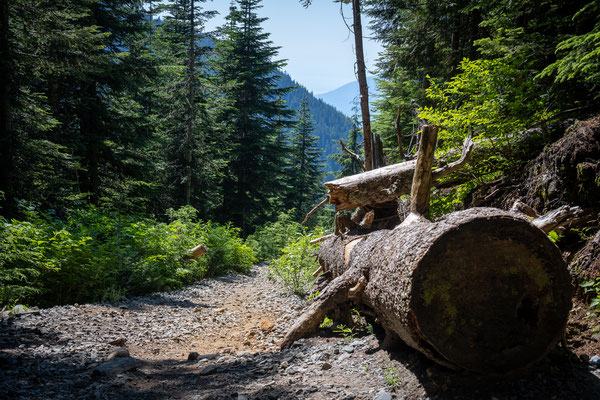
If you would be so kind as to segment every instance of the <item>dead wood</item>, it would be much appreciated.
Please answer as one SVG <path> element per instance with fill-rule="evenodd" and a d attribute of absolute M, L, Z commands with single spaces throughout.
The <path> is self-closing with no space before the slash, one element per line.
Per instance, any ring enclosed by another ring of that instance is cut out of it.
<path fill-rule="evenodd" d="M 404 160 L 404 155 L 402 139 L 402 135 L 400 125 L 400 121 L 402 109 L 402 104 L 399 104 L 398 109 L 397 115 L 395 120 L 394 127 L 396 132 L 398 149 L 400 154 L 400 158 Z"/>
<path fill-rule="evenodd" d="M 347 153 L 358 163 L 362 170 L 362 171 L 366 171 L 366 169 L 363 161 L 361 157 L 347 148 L 341 139 L 340 140 L 339 142 L 341 146 L 343 151 Z"/>
<path fill-rule="evenodd" d="M 285 338 L 285 346 L 315 329 L 328 311 L 338 307 L 347 307 L 349 292 L 364 276 L 367 284 L 353 298 L 371 310 L 386 330 L 395 334 L 408 344 L 443 365 L 487 373 L 503 373 L 524 367 L 542 358 L 561 337 L 571 305 L 572 288 L 568 272 L 559 250 L 544 233 L 521 216 L 495 209 L 475 208 L 454 213 L 433 224 L 414 212 L 399 226 L 391 230 L 380 230 L 361 237 L 334 237 L 323 243 L 319 252 L 319 261 L 324 268 L 323 275 L 333 279 L 319 299 L 295 325 Z"/>
<path fill-rule="evenodd" d="M 415 159 L 350 176 L 324 183 L 329 188 L 330 203 L 335 205 L 335 211 L 340 211 L 354 208 L 365 205 L 374 205 L 394 201 L 402 195 L 410 193 L 416 163 Z M 463 146 L 463 151 L 460 159 L 442 168 L 432 171 L 432 178 L 434 186 L 440 179 L 461 168 L 468 162 L 470 155 L 474 148 L 472 140 L 468 137 Z"/>
<path fill-rule="evenodd" d="M 431 170 L 433 165 L 434 153 L 437 139 L 438 127 L 426 125 L 423 128 L 420 141 L 417 160 L 411 188 L 411 199 L 410 212 L 424 215 L 428 212 L 429 206 L 431 179 Z"/>
<path fill-rule="evenodd" d="M 185 258 L 192 259 L 196 259 L 203 255 L 207 252 L 207 247 L 203 244 L 199 244 L 199 245 L 189 250 L 185 257 Z"/>
<path fill-rule="evenodd" d="M 305 217 L 301 224 L 302 225 L 304 225 L 312 215 L 322 207 L 328 201 L 329 197 L 327 195 L 324 200 L 323 200 L 312 209 L 309 212 Z"/>

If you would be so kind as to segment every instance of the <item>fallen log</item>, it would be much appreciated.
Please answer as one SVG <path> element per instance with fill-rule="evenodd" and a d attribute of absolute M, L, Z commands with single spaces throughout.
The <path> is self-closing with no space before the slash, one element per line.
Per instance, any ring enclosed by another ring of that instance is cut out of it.
<path fill-rule="evenodd" d="M 384 328 L 430 358 L 446 366 L 487 373 L 502 373 L 525 367 L 542 358 L 562 336 L 571 306 L 572 287 L 567 269 L 560 252 L 544 233 L 520 216 L 495 209 L 479 208 L 454 213 L 434 224 L 420 217 L 388 231 L 377 231 L 359 239 L 335 237 L 323 243 L 318 257 L 325 274 L 329 273 L 333 280 L 284 338 L 283 346 L 287 345 L 317 328 L 326 314 L 350 301 L 348 291 L 364 277 L 367 282 L 360 294 L 355 294 L 355 299 L 372 310 Z"/>
<path fill-rule="evenodd" d="M 283 348 L 317 328 L 324 317 L 355 302 L 367 308 L 368 312 L 376 317 L 386 331 L 386 343 L 398 338 L 442 365 L 491 374 L 502 374 L 524 368 L 542 358 L 562 338 L 570 309 L 573 290 L 565 263 L 559 250 L 545 234 L 521 215 L 490 208 L 474 208 L 450 214 L 433 224 L 421 215 L 428 209 L 428 191 L 424 190 L 431 178 L 432 147 L 427 144 L 435 141 L 435 130 L 424 129 L 430 136 L 421 140 L 417 162 L 418 168 L 412 183 L 411 213 L 400 225 L 391 230 L 379 230 L 365 235 L 355 236 L 350 232 L 327 240 L 321 246 L 318 255 L 323 275 L 331 280 L 307 310 L 287 333 L 282 343 Z"/>
<path fill-rule="evenodd" d="M 329 188 L 329 203 L 335 205 L 335 212 L 355 208 L 359 206 L 378 204 L 392 201 L 404 194 L 410 193 L 416 163 L 416 159 L 400 163 L 323 183 Z M 468 137 L 463 146 L 463 150 L 460 159 L 432 172 L 432 179 L 435 185 L 437 181 L 451 173 L 456 171 L 463 167 L 468 161 L 474 145 L 472 140 Z"/>

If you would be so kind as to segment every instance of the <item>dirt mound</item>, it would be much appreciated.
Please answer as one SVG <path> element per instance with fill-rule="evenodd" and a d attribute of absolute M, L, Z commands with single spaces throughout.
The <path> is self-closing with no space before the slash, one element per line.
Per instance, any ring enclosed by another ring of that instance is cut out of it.
<path fill-rule="evenodd" d="M 527 177 L 521 193 L 523 201 L 537 210 L 542 212 L 557 208 L 563 205 L 578 205 L 584 208 L 597 208 L 600 195 L 600 115 L 588 120 L 577 122 L 568 129 L 564 137 L 554 143 L 526 166 L 525 173 Z"/>

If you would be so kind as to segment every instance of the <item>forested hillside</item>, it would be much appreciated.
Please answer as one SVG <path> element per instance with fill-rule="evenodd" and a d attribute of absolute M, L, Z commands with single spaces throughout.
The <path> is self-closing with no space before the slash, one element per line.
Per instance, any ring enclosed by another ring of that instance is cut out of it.
<path fill-rule="evenodd" d="M 327 174 L 332 171 L 338 171 L 341 167 L 329 156 L 340 152 L 339 139 L 345 140 L 352 126 L 347 117 L 337 110 L 332 106 L 317 98 L 304 87 L 295 82 L 288 74 L 282 73 L 280 84 L 283 87 L 297 87 L 283 97 L 288 107 L 294 110 L 298 110 L 302 100 L 305 96 L 308 101 L 308 106 L 315 125 L 315 129 L 314 134 L 319 138 L 318 147 L 323 150 L 324 164 L 324 170 Z"/>

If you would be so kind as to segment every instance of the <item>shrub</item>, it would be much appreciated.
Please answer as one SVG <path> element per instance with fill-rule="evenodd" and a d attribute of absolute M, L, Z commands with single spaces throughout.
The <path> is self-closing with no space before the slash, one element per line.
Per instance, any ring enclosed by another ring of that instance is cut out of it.
<path fill-rule="evenodd" d="M 323 235 L 323 231 L 317 228 L 309 234 L 303 232 L 298 234 L 295 240 L 290 242 L 282 251 L 283 255 L 273 261 L 269 266 L 269 275 L 281 282 L 286 289 L 291 292 L 302 296 L 306 295 L 312 288 L 314 280 L 312 273 L 319 265 L 314 256 L 318 250 L 319 244 L 310 244 L 311 240 Z"/>
<path fill-rule="evenodd" d="M 276 221 L 260 227 L 252 234 L 247 237 L 246 244 L 254 250 L 259 260 L 270 260 L 279 257 L 283 248 L 287 246 L 289 242 L 297 237 L 302 231 L 302 224 L 293 220 L 294 211 L 293 209 L 285 213 L 281 213 Z"/>
<path fill-rule="evenodd" d="M 137 295 L 154 291 L 174 289 L 201 279 L 207 274 L 218 274 L 229 270 L 247 271 L 255 261 L 254 251 L 242 243 L 237 229 L 217 224 L 194 222 L 196 211 L 191 207 L 168 211 L 172 221 L 167 224 L 145 218 L 109 213 L 91 207 L 73 211 L 64 219 L 59 219 L 52 212 L 41 214 L 32 209 L 26 209 L 26 221 L 0 219 L 0 304 L 12 305 L 20 302 L 41 305 L 49 305 L 88 301 L 115 300 L 128 295 Z M 207 254 L 196 261 L 184 258 L 186 251 L 203 242 L 208 248 Z"/>

